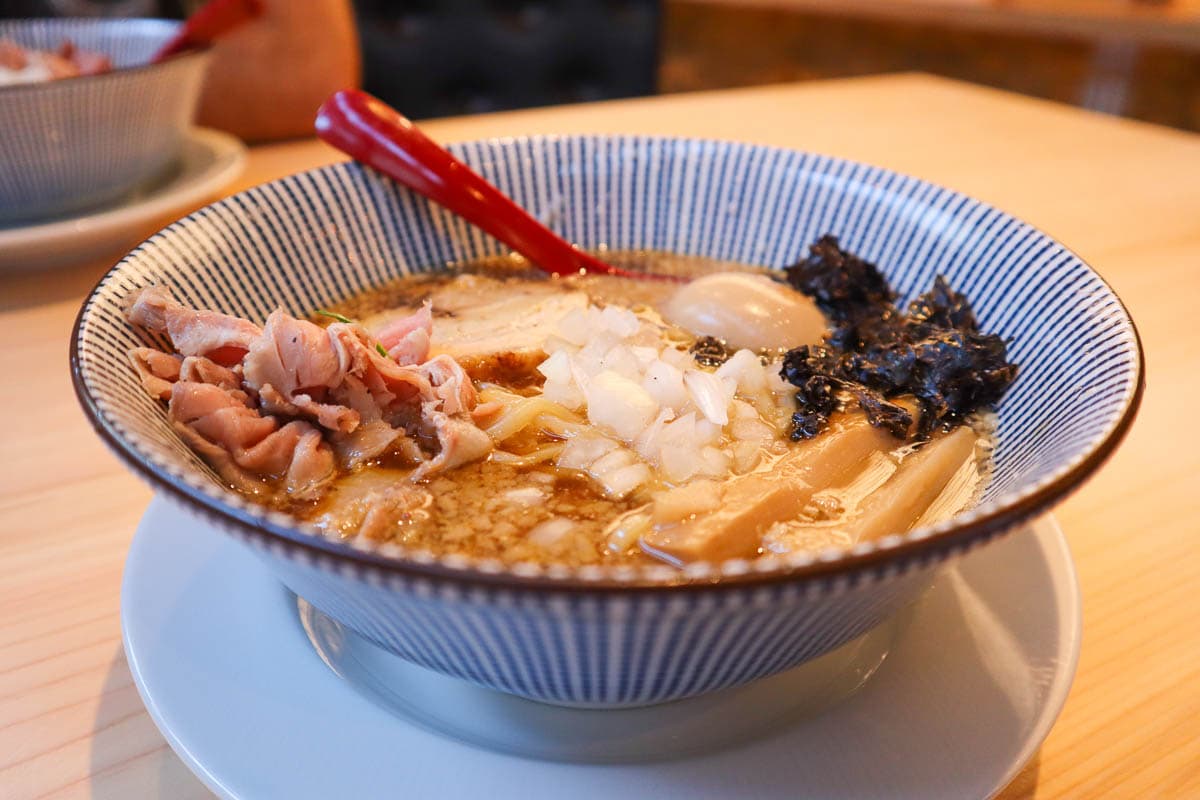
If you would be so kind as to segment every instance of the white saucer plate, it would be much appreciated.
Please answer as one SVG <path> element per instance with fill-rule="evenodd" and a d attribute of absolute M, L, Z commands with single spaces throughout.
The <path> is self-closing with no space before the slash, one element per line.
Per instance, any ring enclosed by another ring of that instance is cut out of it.
<path fill-rule="evenodd" d="M 1078 659 L 1081 617 L 1077 580 L 1065 540 L 1050 517 L 954 562 L 917 604 L 895 622 L 796 670 L 741 688 L 658 707 L 620 711 L 583 711 L 550 707 L 492 692 L 406 664 L 298 603 L 249 550 L 158 498 L 144 516 L 128 557 L 121 597 L 126 656 L 147 709 L 175 751 L 214 792 L 226 798 L 430 797 L 547 798 L 903 798 L 984 798 L 1006 786 L 1037 750 L 1065 701 Z"/>
<path fill-rule="evenodd" d="M 162 224 L 211 200 L 241 173 L 245 165 L 247 151 L 245 145 L 233 136 L 211 129 L 193 128 L 185 139 L 179 165 L 169 176 L 155 184 L 139 191 L 115 205 L 45 222 L 11 227 L 0 226 L 0 274 L 48 269 L 103 256 L 119 256 L 153 232 L 154 226 Z"/>

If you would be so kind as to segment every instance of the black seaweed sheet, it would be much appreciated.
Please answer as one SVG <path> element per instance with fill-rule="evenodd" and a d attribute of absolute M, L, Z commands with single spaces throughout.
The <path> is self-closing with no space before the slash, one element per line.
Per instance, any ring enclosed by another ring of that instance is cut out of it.
<path fill-rule="evenodd" d="M 895 295 L 876 266 L 840 248 L 837 237 L 827 234 L 811 245 L 809 257 L 784 270 L 788 284 L 812 298 L 834 324 L 823 345 L 798 347 L 786 353 L 780 375 L 797 388 L 792 439 L 804 439 L 818 435 L 847 396 L 853 398 L 872 424 L 887 429 L 898 438 L 906 438 L 912 428 L 912 414 L 891 400 L 904 395 L 916 396 L 920 409 L 914 436 L 925 439 L 934 429 L 952 427 L 974 411 L 997 402 L 1017 375 L 1017 366 L 1008 361 L 1005 342 L 998 335 L 981 332 L 969 301 L 938 275 L 932 288 L 902 311 L 894 305 Z"/>

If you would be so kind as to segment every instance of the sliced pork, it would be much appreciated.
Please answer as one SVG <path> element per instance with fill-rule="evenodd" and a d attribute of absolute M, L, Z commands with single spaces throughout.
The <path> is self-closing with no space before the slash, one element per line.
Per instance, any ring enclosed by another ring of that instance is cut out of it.
<path fill-rule="evenodd" d="M 168 415 L 171 420 L 189 426 L 206 439 L 235 454 L 251 448 L 279 427 L 274 417 L 263 417 L 250 404 L 249 398 L 244 392 L 226 390 L 212 385 L 181 381 L 174 384 L 168 408 Z"/>
<path fill-rule="evenodd" d="M 165 353 L 152 348 L 140 347 L 129 352 L 130 360 L 138 372 L 143 386 L 149 395 L 161 400 L 168 400 L 171 395 L 172 385 L 180 378 L 182 358 L 176 355 Z"/>
<path fill-rule="evenodd" d="M 343 405 L 317 402 L 311 395 L 298 393 L 286 398 L 269 383 L 259 388 L 259 395 L 263 410 L 268 413 L 292 416 L 304 416 L 315 421 L 327 430 L 348 433 L 358 428 L 361 420 L 359 413 Z"/>
<path fill-rule="evenodd" d="M 238 465 L 257 474 L 284 479 L 289 497 L 302 500 L 315 499 L 320 496 L 321 491 L 335 476 L 336 465 L 333 452 L 323 441 L 321 432 L 309 423 L 297 420 L 286 424 L 251 448 L 234 456 Z"/>
<path fill-rule="evenodd" d="M 194 445 L 198 439 L 205 443 L 200 452 L 222 476 L 237 487 L 256 486 L 262 478 L 284 481 L 289 496 L 300 500 L 315 499 L 336 474 L 333 450 L 323 441 L 320 431 L 307 422 L 293 421 L 281 427 L 275 417 L 263 416 L 251 406 L 249 396 L 240 390 L 223 389 L 215 385 L 181 381 L 174 383 L 167 414 L 178 430 L 182 428 L 188 431 L 187 441 Z"/>
<path fill-rule="evenodd" d="M 542 344 L 555 332 L 556 325 L 573 310 L 588 308 L 587 294 L 577 291 L 564 291 L 561 286 L 550 282 L 507 282 L 476 275 L 460 275 L 432 296 L 432 308 L 437 310 L 436 325 L 430 325 L 429 353 L 451 356 L 475 380 L 510 384 L 541 380 L 535 368 L 547 357 Z M 363 325 L 391 349 L 389 336 L 412 330 L 429 304 L 417 312 L 401 309 L 386 311 L 364 320 Z"/>
<path fill-rule="evenodd" d="M 318 498 L 340 467 L 350 471 L 380 456 L 417 466 L 410 476 L 415 481 L 488 455 L 493 440 L 475 425 L 471 416 L 479 398 L 468 374 L 447 354 L 428 359 L 432 316 L 430 306 L 395 321 L 386 332 L 387 347 L 356 323 L 338 322 L 324 328 L 276 309 L 263 326 L 215 312 L 189 308 L 177 302 L 165 287 L 149 287 L 134 294 L 126 310 L 129 321 L 170 337 L 180 356 L 140 347 L 129 354 L 148 393 L 168 401 L 168 416 L 180 434 L 227 482 L 244 491 L 262 493 L 274 485 L 296 500 Z"/>
<path fill-rule="evenodd" d="M 391 358 L 401 365 L 419 364 L 428 358 L 433 330 L 432 303 L 426 301 L 418 311 L 410 315 L 393 318 L 381 327 L 376 334 L 378 340 Z"/>
<path fill-rule="evenodd" d="M 415 481 L 485 457 L 494 448 L 491 437 L 468 420 L 427 409 L 425 417 L 430 421 L 440 447 L 439 451 L 434 458 L 421 464 L 413 475 Z"/>
<path fill-rule="evenodd" d="M 241 389 L 241 370 L 240 365 L 232 369 L 224 367 L 209 359 L 202 356 L 190 356 L 183 359 L 180 365 L 178 379 L 188 381 L 215 385 L 227 389 Z"/>
<path fill-rule="evenodd" d="M 97 52 L 82 50 L 69 40 L 64 40 L 55 51 L 25 48 L 8 39 L 0 39 L 0 85 L 32 83 L 80 76 L 101 74 L 112 70 L 113 66 L 111 60 L 107 55 Z"/>
<path fill-rule="evenodd" d="M 243 362 L 244 377 L 248 385 L 257 389 L 269 384 L 288 399 L 297 393 L 331 388 L 340 383 L 346 371 L 326 329 L 307 321 L 293 318 L 279 309 L 270 314 L 260 336 L 253 341 Z"/>
<path fill-rule="evenodd" d="M 184 356 L 205 356 L 222 365 L 229 366 L 239 363 L 261 333 L 261 329 L 249 321 L 212 311 L 191 309 L 176 301 L 168 288 L 161 286 L 151 286 L 136 292 L 132 297 L 126 313 L 130 322 L 157 333 L 166 333 L 177 351 Z"/>
<path fill-rule="evenodd" d="M 378 419 L 362 424 L 349 434 L 330 434 L 330 442 L 343 466 L 347 469 L 353 469 L 389 452 L 396 452 L 403 460 L 416 464 L 424 460 L 414 441 L 406 436 L 403 430 L 398 429 Z"/>

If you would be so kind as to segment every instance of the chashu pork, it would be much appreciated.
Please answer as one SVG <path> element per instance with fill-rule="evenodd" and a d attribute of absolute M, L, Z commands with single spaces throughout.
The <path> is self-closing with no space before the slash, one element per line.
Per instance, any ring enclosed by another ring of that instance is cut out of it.
<path fill-rule="evenodd" d="M 448 355 L 458 362 L 474 380 L 518 384 L 539 379 L 536 368 L 547 356 L 542 344 L 553 334 L 558 322 L 573 310 L 588 308 L 588 296 L 582 291 L 566 291 L 554 282 L 507 282 L 477 275 L 460 275 L 432 294 L 432 308 L 436 324 L 432 326 L 430 353 Z M 417 310 L 397 307 L 362 320 L 363 326 L 374 336 L 386 335 L 398 320 L 411 317 Z"/>

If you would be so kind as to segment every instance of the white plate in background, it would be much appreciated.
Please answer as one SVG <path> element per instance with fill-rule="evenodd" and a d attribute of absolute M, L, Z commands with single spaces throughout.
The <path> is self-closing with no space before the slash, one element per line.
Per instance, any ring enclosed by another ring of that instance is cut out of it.
<path fill-rule="evenodd" d="M 114 261 L 154 232 L 157 227 L 210 201 L 240 175 L 245 165 L 247 151 L 245 145 L 229 134 L 205 128 L 193 128 L 184 142 L 180 163 L 174 173 L 155 185 L 141 190 L 115 205 L 45 222 L 8 227 L 0 226 L 0 274 L 44 270 L 108 256 Z"/>

